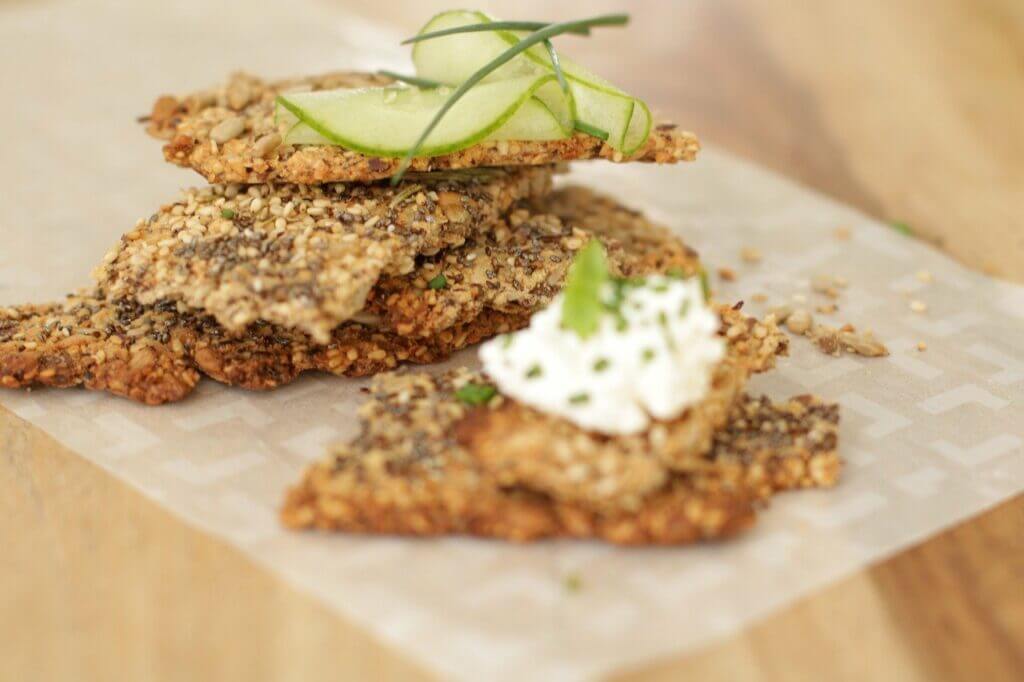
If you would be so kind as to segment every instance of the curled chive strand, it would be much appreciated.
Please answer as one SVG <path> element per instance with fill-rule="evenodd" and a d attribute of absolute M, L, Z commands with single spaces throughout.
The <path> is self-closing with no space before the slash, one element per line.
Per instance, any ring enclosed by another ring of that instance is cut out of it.
<path fill-rule="evenodd" d="M 442 86 L 443 83 L 429 79 L 411 76 L 388 70 L 378 70 L 378 75 L 384 76 L 394 80 L 425 89 L 435 89 Z"/>
<path fill-rule="evenodd" d="M 590 19 L 551 24 L 528 35 L 476 71 L 451 94 L 402 160 L 396 173 L 389 182 L 393 186 L 398 184 L 427 139 L 450 109 L 471 89 L 493 72 L 533 46 L 576 28 L 587 26 L 622 25 L 628 22 L 628 15 L 601 15 Z"/>
<path fill-rule="evenodd" d="M 549 56 L 554 71 L 560 87 L 564 93 L 569 94 L 569 86 L 563 73 L 558 55 L 551 41 L 547 39 L 544 44 Z"/>
<path fill-rule="evenodd" d="M 417 35 L 402 41 L 402 45 L 415 43 L 447 36 L 464 33 L 495 31 L 536 31 L 552 26 L 547 22 L 511 21 L 498 21 L 464 25 Z M 589 36 L 591 24 L 572 28 L 564 32 L 585 36 Z M 614 24 L 596 24 L 600 25 L 616 25 Z M 612 16 L 625 16 L 623 15 L 608 15 Z M 622 24 L 627 22 L 623 19 Z"/>

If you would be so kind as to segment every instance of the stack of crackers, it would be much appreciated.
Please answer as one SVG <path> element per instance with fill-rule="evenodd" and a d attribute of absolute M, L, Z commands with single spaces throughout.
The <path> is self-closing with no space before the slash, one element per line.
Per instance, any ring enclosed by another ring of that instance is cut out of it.
<path fill-rule="evenodd" d="M 468 406 L 455 396 L 460 386 L 488 379 L 466 368 L 443 374 L 391 371 L 406 363 L 433 364 L 474 343 L 521 328 L 560 291 L 575 254 L 593 238 L 605 244 L 612 274 L 621 277 L 701 272 L 697 254 L 668 230 L 614 200 L 580 187 L 552 185 L 571 161 L 594 159 L 665 163 L 694 160 L 697 138 L 671 124 L 656 125 L 645 145 L 628 158 L 586 133 L 550 142 L 485 142 L 449 155 L 415 159 L 399 185 L 388 183 L 400 160 L 368 156 L 336 146 L 286 145 L 274 118 L 274 99 L 280 93 L 386 84 L 382 75 L 335 73 L 274 83 L 239 73 L 217 88 L 159 99 L 144 122 L 170 162 L 196 171 L 210 183 L 188 190 L 129 229 L 94 271 L 92 284 L 61 302 L 0 309 L 0 387 L 83 386 L 154 405 L 185 399 L 203 377 L 247 389 L 274 389 L 310 369 L 345 376 L 379 375 L 361 412 L 362 435 L 335 449 L 288 494 L 282 518 L 289 527 L 419 535 L 468 534 L 519 540 L 553 537 L 593 537 L 626 544 L 680 543 L 729 535 L 750 525 L 757 505 L 780 489 L 834 484 L 838 474 L 835 407 L 805 396 L 778 405 L 745 394 L 748 376 L 771 368 L 787 341 L 771 320 L 761 323 L 722 303 L 717 308 L 728 348 L 706 400 L 637 437 L 602 437 L 498 395 L 486 405 Z"/>
<path fill-rule="evenodd" d="M 165 159 L 200 172 L 210 183 L 187 191 L 129 229 L 94 272 L 94 284 L 62 302 L 0 309 L 0 386 L 83 386 L 154 405 L 184 399 L 203 376 L 248 389 L 268 389 L 285 384 L 307 369 L 349 376 L 371 375 L 408 363 L 433 363 L 475 342 L 521 327 L 559 291 L 574 253 L 595 236 L 607 244 L 617 273 L 628 276 L 679 269 L 692 274 L 698 266 L 696 254 L 663 228 L 611 200 L 579 188 L 551 189 L 557 165 L 569 160 L 615 156 L 601 141 L 583 134 L 556 142 L 489 142 L 446 156 L 417 159 L 401 184 L 389 185 L 399 160 L 370 157 L 338 147 L 285 145 L 274 121 L 274 99 L 280 92 L 380 85 L 388 80 L 373 74 L 339 73 L 273 83 L 240 73 L 221 86 L 185 96 L 159 98 L 145 122 L 149 133 L 165 141 Z M 666 162 L 693 159 L 698 147 L 693 135 L 663 126 L 631 160 Z"/>

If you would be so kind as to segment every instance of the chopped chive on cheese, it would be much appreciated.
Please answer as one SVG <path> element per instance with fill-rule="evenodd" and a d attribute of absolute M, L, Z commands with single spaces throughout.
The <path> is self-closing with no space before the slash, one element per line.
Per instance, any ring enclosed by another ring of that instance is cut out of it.
<path fill-rule="evenodd" d="M 514 339 L 514 335 L 506 333 L 502 336 L 501 341 L 503 349 L 507 349 L 511 347 Z"/>
<path fill-rule="evenodd" d="M 227 208 L 223 208 L 221 211 L 221 216 L 226 219 L 233 219 L 236 214 L 234 210 Z"/>
<path fill-rule="evenodd" d="M 594 371 L 599 372 L 605 371 L 611 364 L 609 359 L 605 358 L 600 358 L 594 363 L 593 367 Z"/>
<path fill-rule="evenodd" d="M 642 353 L 642 358 L 645 363 L 649 362 L 653 360 L 656 354 L 654 348 L 645 348 Z"/>
<path fill-rule="evenodd" d="M 439 274 L 428 282 L 428 287 L 432 290 L 440 290 L 446 288 L 447 284 L 447 279 L 443 274 Z"/>
<path fill-rule="evenodd" d="M 476 406 L 483 405 L 489 402 L 497 393 L 496 387 L 487 384 L 467 383 L 456 391 L 456 398 L 462 402 L 469 405 Z"/>
<path fill-rule="evenodd" d="M 705 302 L 710 301 L 711 295 L 711 290 L 708 275 L 705 269 L 701 268 L 699 275 L 702 292 Z"/>
<path fill-rule="evenodd" d="M 525 375 L 527 378 L 531 379 L 540 377 L 543 373 L 542 367 L 538 363 L 529 368 Z"/>
<path fill-rule="evenodd" d="M 575 394 L 569 397 L 569 403 L 574 405 L 578 405 L 587 403 L 590 399 L 590 395 L 584 392 Z"/>

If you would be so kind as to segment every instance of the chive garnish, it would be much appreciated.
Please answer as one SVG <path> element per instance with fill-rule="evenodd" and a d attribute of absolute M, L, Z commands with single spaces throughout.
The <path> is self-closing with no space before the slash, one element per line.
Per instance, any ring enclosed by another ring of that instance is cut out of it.
<path fill-rule="evenodd" d="M 577 573 L 574 572 L 567 575 L 564 581 L 565 589 L 571 593 L 577 593 L 581 591 L 583 587 L 583 582 L 581 576 Z"/>
<path fill-rule="evenodd" d="M 416 156 L 429 136 L 448 112 L 466 93 L 494 71 L 531 47 L 548 40 L 552 37 L 585 27 L 623 25 L 629 22 L 628 14 L 609 14 L 588 19 L 550 24 L 528 35 L 496 57 L 475 72 L 453 92 L 441 107 L 413 145 L 403 158 L 396 173 L 391 179 L 391 185 L 397 185 Z M 431 34 L 423 34 L 416 39 L 423 40 Z M 439 30 L 431 37 L 438 37 Z"/>
<path fill-rule="evenodd" d="M 678 267 L 672 267 L 667 270 L 665 274 L 670 278 L 679 279 L 683 279 L 686 275 L 682 268 Z"/>
<path fill-rule="evenodd" d="M 466 404 L 476 406 L 482 405 L 488 403 L 497 393 L 496 388 L 487 384 L 467 383 L 456 391 L 455 395 L 457 399 Z"/>
<path fill-rule="evenodd" d="M 503 349 L 507 349 L 511 347 L 513 342 L 513 338 L 514 338 L 512 334 L 504 334 L 502 337 L 502 345 Z"/>
<path fill-rule="evenodd" d="M 913 231 L 907 223 L 903 222 L 891 222 L 891 227 L 898 232 L 906 236 L 913 236 Z"/>
<path fill-rule="evenodd" d="M 563 92 L 569 94 L 569 87 L 561 67 L 558 55 L 554 48 L 553 43 L 549 40 L 545 40 L 544 45 L 547 51 L 559 85 Z"/>
<path fill-rule="evenodd" d="M 689 311 L 690 305 L 690 301 L 691 300 L 687 299 L 683 301 L 679 313 L 680 318 L 686 317 Z"/>
<path fill-rule="evenodd" d="M 543 371 L 541 366 L 539 364 L 535 364 L 529 368 L 525 375 L 529 379 L 533 379 L 542 376 Z"/>
<path fill-rule="evenodd" d="M 234 210 L 227 208 L 223 208 L 221 211 L 221 216 L 226 219 L 233 219 L 236 214 Z"/>
<path fill-rule="evenodd" d="M 577 120 L 574 124 L 574 128 L 579 131 L 600 139 L 603 141 L 607 141 L 610 136 L 608 132 L 581 121 Z"/>
<path fill-rule="evenodd" d="M 594 363 L 593 368 L 595 372 L 601 372 L 607 369 L 611 365 L 610 361 L 606 358 L 600 358 Z"/>
<path fill-rule="evenodd" d="M 569 403 L 575 405 L 584 404 L 590 401 L 590 395 L 584 392 L 582 393 L 575 394 L 569 397 Z"/>
<path fill-rule="evenodd" d="M 496 21 L 464 25 L 417 35 L 402 41 L 403 45 L 446 36 L 463 33 L 493 31 L 536 31 L 547 28 L 553 24 L 546 22 L 516 21 Z M 588 24 L 563 31 L 567 33 L 588 36 L 590 32 L 590 26 L 595 24 Z"/>
<path fill-rule="evenodd" d="M 447 284 L 447 279 L 443 274 L 439 274 L 428 282 L 428 287 L 432 290 L 440 290 L 446 288 Z"/>
<path fill-rule="evenodd" d="M 410 76 L 387 70 L 379 70 L 377 74 L 388 77 L 394 80 L 425 89 L 433 89 L 443 86 L 441 82 L 414 76 Z"/>
<path fill-rule="evenodd" d="M 649 362 L 653 360 L 655 356 L 655 352 L 653 348 L 645 348 L 642 354 L 642 358 L 645 363 Z"/>
<path fill-rule="evenodd" d="M 704 300 L 706 302 L 710 302 L 711 292 L 707 271 L 702 267 L 699 272 L 700 283 Z"/>

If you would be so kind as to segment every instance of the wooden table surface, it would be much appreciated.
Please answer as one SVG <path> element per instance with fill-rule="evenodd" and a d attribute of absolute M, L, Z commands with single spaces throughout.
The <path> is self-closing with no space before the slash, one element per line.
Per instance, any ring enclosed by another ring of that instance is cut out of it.
<path fill-rule="evenodd" d="M 566 18 L 622 9 L 626 4 L 635 18 L 629 34 L 574 44 L 566 50 L 648 100 L 709 141 L 806 183 L 882 219 L 902 221 L 967 264 L 1011 280 L 1024 281 L 1024 6 L 1020 0 L 828 0 L 824 2 L 718 0 L 549 3 L 530 1 L 482 4 L 508 18 Z M 0 408 L 0 680 L 227 679 L 263 680 L 423 679 L 426 673 L 258 567 L 233 548 L 187 525 L 40 432 Z M 1024 679 L 1024 495 L 804 600 L 739 635 L 691 656 L 658 664 L 622 679 L 781 680 L 999 680 Z M 444 3 L 404 0 L 375 6 L 351 2 L 353 10 L 412 29 Z"/>

